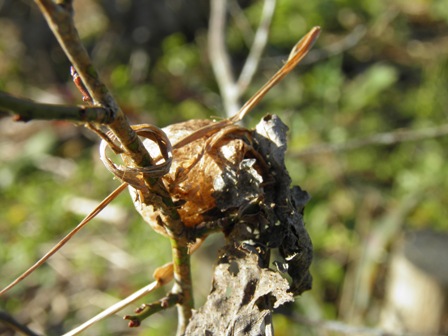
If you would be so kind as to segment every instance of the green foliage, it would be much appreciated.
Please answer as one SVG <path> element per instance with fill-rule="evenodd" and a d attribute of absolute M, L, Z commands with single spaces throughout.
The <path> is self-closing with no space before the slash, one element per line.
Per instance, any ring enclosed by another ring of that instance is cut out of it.
<path fill-rule="evenodd" d="M 265 113 L 279 114 L 290 128 L 288 167 L 294 182 L 308 191 L 313 197 L 304 214 L 316 251 L 313 267 L 314 289 L 299 299 L 291 309 L 316 318 L 336 318 L 345 312 L 340 309 L 340 299 L 351 295 L 347 282 L 353 281 L 353 272 L 369 237 L 391 213 L 403 206 L 408 196 L 415 195 L 419 200 L 401 219 L 391 244 L 405 229 L 420 228 L 447 230 L 447 138 L 442 138 L 385 146 L 369 146 L 353 151 L 297 158 L 293 155 L 310 146 L 321 143 L 339 144 L 353 139 L 409 127 L 417 129 L 436 126 L 446 122 L 448 75 L 446 32 L 448 15 L 445 1 L 419 2 L 414 8 L 409 1 L 310 1 L 282 0 L 278 4 L 265 57 L 249 91 L 253 92 L 267 80 L 287 57 L 290 49 L 310 27 L 321 24 L 323 31 L 315 49 L 320 52 L 319 60 L 299 67 L 265 98 L 245 122 L 252 126 Z M 118 184 L 98 161 L 95 143 L 77 128 L 70 139 L 64 136 L 67 125 L 53 124 L 16 139 L 14 148 L 8 135 L 0 135 L 2 155 L 0 161 L 0 277 L 2 286 L 29 266 L 83 218 L 67 207 L 67 200 L 74 196 L 99 201 Z M 122 222 L 112 224 L 99 219 L 89 225 L 47 266 L 42 267 L 1 302 L 0 307 L 14 313 L 24 321 L 29 321 L 29 311 L 43 304 L 42 313 L 36 312 L 35 322 L 43 318 L 45 311 L 52 311 L 45 327 L 50 334 L 57 334 L 89 318 L 118 298 L 124 297 L 150 281 L 153 269 L 170 260 L 169 244 L 143 223 L 133 209 L 127 194 L 113 202 L 125 213 Z M 94 9 L 109 29 L 103 28 L 108 35 L 85 31 L 89 43 L 99 46 L 91 51 L 102 78 L 106 78 L 114 94 L 132 120 L 154 123 L 161 126 L 188 119 L 223 115 L 216 85 L 207 58 L 205 30 L 197 29 L 193 38 L 183 31 L 175 31 L 159 41 L 159 54 L 150 54 L 142 44 L 127 44 L 132 38 L 132 26 L 120 32 L 107 10 L 99 7 Z M 21 36 L 20 20 L 2 12 L 0 36 L 0 89 L 21 95 L 50 97 L 70 103 L 80 100 L 68 77 L 68 65 L 55 56 L 35 60 Z M 149 319 L 140 331 L 128 331 L 119 317 L 109 319 L 92 334 L 115 334 L 153 335 L 173 333 L 174 314 L 165 312 Z M 247 41 L 231 19 L 227 38 L 237 69 L 248 52 Z M 275 319 L 278 335 L 313 334 L 280 315 Z M 357 26 L 363 26 L 367 32 L 354 46 L 334 52 Z M 254 1 L 244 12 L 252 29 L 257 28 L 263 3 Z M 61 301 L 31 298 L 42 285 L 42 293 L 51 293 Z M 374 274 L 382 273 L 387 257 L 388 243 L 384 248 L 385 258 L 377 262 Z M 69 166 L 43 165 L 55 157 Z M 36 71 L 30 64 L 36 61 L 46 70 Z M 366 318 L 368 312 L 359 307 L 360 318 Z M 69 175 L 61 174 L 60 169 L 72 167 Z M 214 265 L 205 263 L 197 269 L 211 269 Z M 77 279 L 76 286 L 68 285 L 70 279 Z"/>

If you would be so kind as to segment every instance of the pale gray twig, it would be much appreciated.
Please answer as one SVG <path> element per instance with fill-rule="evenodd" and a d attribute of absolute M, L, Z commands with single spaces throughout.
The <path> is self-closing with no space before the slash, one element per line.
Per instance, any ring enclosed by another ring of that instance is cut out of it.
<path fill-rule="evenodd" d="M 62 336 L 72 336 L 77 335 L 91 326 L 107 317 L 112 315 L 123 309 L 128 306 L 132 303 L 146 295 L 150 293 L 162 285 L 157 281 L 155 281 L 150 284 L 140 289 L 124 299 L 111 306 L 86 322 L 72 330 Z"/>
<path fill-rule="evenodd" d="M 226 17 L 227 11 L 227 0 L 212 0 L 211 5 L 209 26 L 208 39 L 208 50 L 211 64 L 222 96 L 225 112 L 227 117 L 231 117 L 237 113 L 241 106 L 239 100 L 247 89 L 258 67 L 262 54 L 267 42 L 269 29 L 276 4 L 276 0 L 265 0 L 263 8 L 261 21 L 256 33 L 247 59 L 238 80 L 235 80 L 228 51 L 225 44 Z"/>
<path fill-rule="evenodd" d="M 229 56 L 225 43 L 225 28 L 226 24 L 227 0 L 212 0 L 211 3 L 209 27 L 208 36 L 208 49 L 211 65 L 222 96 L 225 112 L 228 117 L 238 112 L 240 105 L 238 101 L 239 95 L 236 87 Z"/>
<path fill-rule="evenodd" d="M 276 5 L 276 0 L 265 0 L 264 3 L 261 19 L 257 30 L 248 56 L 242 70 L 237 82 L 238 88 L 240 94 L 244 93 L 247 89 L 259 65 L 262 54 L 268 40 L 269 30 L 272 20 Z"/>
<path fill-rule="evenodd" d="M 290 153 L 290 156 L 296 158 L 300 158 L 325 154 L 344 152 L 358 149 L 374 145 L 391 145 L 404 142 L 418 141 L 440 137 L 448 135 L 448 124 L 444 124 L 442 125 L 418 130 L 408 129 L 399 129 L 389 132 L 376 134 L 365 138 L 352 140 L 339 144 L 332 144 L 326 143 L 312 146 L 297 152 Z"/>

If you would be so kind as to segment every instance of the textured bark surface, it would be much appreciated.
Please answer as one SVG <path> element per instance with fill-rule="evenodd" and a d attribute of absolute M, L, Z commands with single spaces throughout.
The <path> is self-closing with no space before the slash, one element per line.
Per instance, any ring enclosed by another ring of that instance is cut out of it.
<path fill-rule="evenodd" d="M 298 187 L 290 187 L 291 180 L 284 164 L 284 156 L 286 148 L 286 127 L 277 116 L 269 115 L 263 118 L 252 133 L 253 147 L 265 161 L 267 170 L 261 173 L 255 169 L 252 159 L 243 160 L 237 175 L 230 173 L 220 176 L 225 180 L 222 190 L 215 190 L 215 198 L 218 207 L 228 204 L 231 199 L 234 206 L 245 198 L 245 206 L 239 208 L 238 218 L 228 230 L 226 246 L 221 249 L 217 266 L 215 267 L 212 289 L 205 304 L 194 313 L 187 330 L 186 335 L 273 335 L 271 316 L 273 309 L 288 301 L 292 301 L 295 296 L 311 288 L 311 276 L 308 270 L 312 259 L 312 245 L 304 226 L 302 214 L 303 208 L 310 196 Z M 274 261 L 277 271 L 270 268 L 270 255 L 272 249 L 278 249 L 281 260 Z M 291 279 L 290 284 L 281 273 L 288 273 Z"/>

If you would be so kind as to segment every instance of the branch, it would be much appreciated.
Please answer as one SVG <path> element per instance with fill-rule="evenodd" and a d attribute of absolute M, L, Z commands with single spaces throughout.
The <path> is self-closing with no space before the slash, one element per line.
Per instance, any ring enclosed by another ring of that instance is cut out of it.
<path fill-rule="evenodd" d="M 225 35 L 227 0 L 212 0 L 211 4 L 208 37 L 208 49 L 211 65 L 221 93 L 224 105 L 225 112 L 228 117 L 235 114 L 239 109 L 239 94 L 236 87 L 229 56 L 225 43 Z"/>
<path fill-rule="evenodd" d="M 276 0 L 265 0 L 264 3 L 261 20 L 253 41 L 251 48 L 240 75 L 237 81 L 236 81 L 232 72 L 232 68 L 229 54 L 225 45 L 225 37 L 227 6 L 227 0 L 213 0 L 211 3 L 211 8 L 208 37 L 208 50 L 211 63 L 222 96 L 227 118 L 236 114 L 240 108 L 239 100 L 247 89 L 259 65 L 262 53 L 268 40 L 269 29 L 275 9 L 276 4 Z"/>
<path fill-rule="evenodd" d="M 109 112 L 113 119 L 107 126 L 120 142 L 123 150 L 122 158 L 125 164 L 130 170 L 134 169 L 134 174 L 140 178 L 139 185 L 135 186 L 139 191 L 140 202 L 153 207 L 158 211 L 160 221 L 166 227 L 166 231 L 172 240 L 179 240 L 177 244 L 187 246 L 186 239 L 186 231 L 170 195 L 159 176 L 155 176 L 147 172 L 148 168 L 154 166 L 154 162 L 136 133 L 130 126 L 126 117 L 107 88 L 99 78 L 98 74 L 94 67 L 86 50 L 82 44 L 73 22 L 71 1 L 62 1 L 60 5 L 51 0 L 35 0 L 56 38 L 75 69 L 87 91 L 94 105 L 101 106 Z M 180 290 L 191 288 L 190 271 L 178 273 L 179 269 L 175 264 L 174 271 Z M 188 304 L 192 301 L 182 301 L 182 312 L 186 315 L 179 318 L 188 320 L 192 307 Z M 160 138 L 152 139 L 160 145 L 162 153 L 167 151 L 169 143 Z M 173 254 L 177 253 L 177 248 L 173 246 Z M 187 253 L 182 247 L 181 251 Z M 186 254 L 185 259 L 190 257 Z"/>
<path fill-rule="evenodd" d="M 191 274 L 190 257 L 188 244 L 188 240 L 170 239 L 173 257 L 174 277 L 175 282 L 171 292 L 181 298 L 180 303 L 178 306 L 178 318 L 177 335 L 184 335 L 186 329 L 192 315 L 192 307 L 194 307 L 193 292 Z"/>
<path fill-rule="evenodd" d="M 94 67 L 88 54 L 81 42 L 73 21 L 71 6 L 57 4 L 51 0 L 35 0 L 55 36 L 66 55 L 81 78 L 95 105 L 103 107 L 112 116 L 113 120 L 108 126 L 120 141 L 126 155 L 130 160 L 133 165 L 142 167 L 152 165 L 152 160 L 143 145 L 141 141 L 130 127 L 127 119 L 108 89 L 101 81 L 97 72 Z M 152 180 L 149 184 L 155 184 L 156 180 Z"/>
<path fill-rule="evenodd" d="M 260 24 L 255 35 L 253 43 L 251 47 L 250 51 L 240 75 L 238 79 L 237 86 L 241 96 L 247 89 L 254 75 L 258 68 L 262 54 L 267 43 L 268 39 L 269 30 L 274 12 L 276 7 L 276 0 L 265 0 L 264 3 Z"/>
<path fill-rule="evenodd" d="M 40 336 L 25 325 L 19 322 L 7 313 L 3 311 L 0 311 L 0 322 L 4 322 L 2 323 L 11 328 L 6 330 L 6 331 L 11 330 L 11 329 L 16 331 L 23 335 L 30 336 Z"/>
<path fill-rule="evenodd" d="M 70 331 L 62 336 L 72 336 L 77 335 L 91 326 L 96 323 L 107 317 L 112 315 L 126 307 L 132 303 L 139 299 L 163 285 L 164 284 L 158 281 L 154 281 L 154 282 L 144 287 L 122 300 L 113 305 L 94 317 L 78 327 Z"/>
<path fill-rule="evenodd" d="M 178 294 L 169 293 L 167 296 L 150 304 L 144 304 L 135 310 L 136 314 L 134 315 L 128 315 L 124 316 L 124 319 L 129 320 L 129 327 L 136 327 L 140 326 L 141 322 L 145 319 L 158 312 L 169 308 L 179 303 L 180 297 Z"/>
<path fill-rule="evenodd" d="M 42 257 L 32 266 L 18 277 L 6 287 L 0 291 L 0 296 L 4 294 L 27 277 L 32 273 L 45 262 L 61 248 L 79 231 L 99 213 L 114 199 L 127 187 L 127 183 L 123 183 L 118 187 L 111 193 L 91 212 L 71 231 L 62 239 L 49 251 Z"/>
<path fill-rule="evenodd" d="M 107 317 L 116 313 L 142 297 L 152 292 L 162 286 L 168 283 L 172 280 L 172 264 L 170 263 L 157 268 L 152 276 L 157 280 L 144 287 L 132 294 L 126 298 L 116 303 L 78 327 L 63 335 L 64 336 L 71 336 L 76 335 L 85 330 L 94 324 Z"/>
<path fill-rule="evenodd" d="M 12 112 L 15 116 L 15 121 L 29 121 L 34 119 L 49 120 L 67 120 L 83 122 L 94 122 L 104 124 L 108 124 L 112 121 L 112 117 L 108 110 L 98 106 L 74 106 L 40 103 L 27 99 L 16 98 L 4 92 L 0 92 L 0 109 Z"/>
<path fill-rule="evenodd" d="M 448 135 L 448 124 L 442 124 L 444 125 L 419 130 L 405 129 L 398 129 L 391 132 L 381 133 L 361 139 L 356 139 L 340 144 L 325 144 L 315 145 L 298 152 L 289 153 L 291 157 L 300 158 L 318 155 L 327 154 L 350 151 L 373 145 L 391 145 L 399 143 L 417 141 L 430 139 Z"/>

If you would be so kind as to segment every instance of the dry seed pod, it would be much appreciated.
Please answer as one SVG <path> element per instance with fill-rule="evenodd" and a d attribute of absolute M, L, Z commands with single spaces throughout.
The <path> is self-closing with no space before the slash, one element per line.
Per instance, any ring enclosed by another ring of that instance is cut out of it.
<path fill-rule="evenodd" d="M 173 146 L 173 158 L 170 170 L 162 179 L 173 200 L 178 207 L 178 212 L 184 225 L 191 228 L 205 222 L 215 221 L 228 215 L 230 211 L 235 212 L 246 203 L 260 196 L 261 190 L 263 163 L 256 160 L 257 154 L 252 145 L 252 132 L 246 129 L 232 124 L 227 124 L 226 126 L 204 135 L 182 146 Z M 163 129 L 172 143 L 175 144 L 197 130 L 206 126 L 221 125 L 210 120 L 191 120 L 183 123 L 171 125 Z M 159 233 L 165 233 L 163 227 L 157 220 L 157 213 L 152 206 L 142 203 L 136 190 L 130 186 L 136 208 L 147 222 Z M 144 144 L 152 157 L 160 157 L 159 148 L 150 140 L 144 140 Z M 243 183 L 247 186 L 244 188 L 238 187 Z"/>

